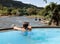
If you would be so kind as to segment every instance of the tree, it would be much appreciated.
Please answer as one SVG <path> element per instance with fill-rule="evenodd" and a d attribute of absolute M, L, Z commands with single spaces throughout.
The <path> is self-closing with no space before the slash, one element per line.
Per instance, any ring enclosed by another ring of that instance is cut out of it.
<path fill-rule="evenodd" d="M 60 25 L 60 16 L 58 7 L 56 6 L 54 10 L 53 11 L 53 15 L 52 16 L 49 24 L 51 25 L 52 22 L 57 24 L 55 25 L 58 26 Z"/>
<path fill-rule="evenodd" d="M 9 8 L 7 11 L 9 12 L 6 14 L 11 15 L 12 15 L 11 12 L 12 12 L 12 8 Z"/>
<path fill-rule="evenodd" d="M 0 5 L 0 10 L 4 9 L 3 8 L 3 5 L 1 3 Z"/>
<path fill-rule="evenodd" d="M 46 6 L 45 9 L 47 13 L 50 13 L 45 15 L 47 16 L 48 15 L 52 16 L 49 18 L 51 19 L 49 23 L 50 26 L 52 23 L 56 24 L 56 26 L 59 26 L 60 19 L 59 10 L 60 12 L 59 6 L 55 3 L 51 2 L 53 3 L 50 3 L 50 5 Z"/>
<path fill-rule="evenodd" d="M 3 7 L 3 8 L 2 12 L 3 10 L 2 14 L 4 15 L 7 15 L 8 11 L 7 12 L 8 8 L 7 7 Z"/>
<path fill-rule="evenodd" d="M 2 10 L 0 10 L 0 16 L 2 16 Z"/>
<path fill-rule="evenodd" d="M 26 10 L 29 15 L 35 14 L 36 16 L 36 8 L 29 8 Z"/>
<path fill-rule="evenodd" d="M 19 8 L 13 8 L 11 12 L 12 16 L 15 16 L 13 15 L 18 16 L 20 15 Z"/>

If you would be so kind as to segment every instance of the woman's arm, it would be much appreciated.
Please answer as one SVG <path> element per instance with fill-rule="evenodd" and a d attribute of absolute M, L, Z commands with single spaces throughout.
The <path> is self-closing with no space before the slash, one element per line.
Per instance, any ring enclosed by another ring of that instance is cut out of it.
<path fill-rule="evenodd" d="M 21 30 L 21 28 L 14 26 L 13 29 L 17 30 Z"/>
<path fill-rule="evenodd" d="M 23 31 L 27 31 L 23 28 L 22 28 L 14 26 L 13 29 Z"/>

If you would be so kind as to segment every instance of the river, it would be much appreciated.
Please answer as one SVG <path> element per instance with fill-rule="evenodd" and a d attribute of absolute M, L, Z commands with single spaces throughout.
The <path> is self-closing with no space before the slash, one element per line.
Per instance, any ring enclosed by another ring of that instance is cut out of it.
<path fill-rule="evenodd" d="M 0 28 L 9 28 L 13 26 L 14 23 L 16 26 L 22 27 L 23 22 L 27 22 L 25 21 L 30 22 L 30 25 L 33 26 L 43 26 L 47 25 L 39 21 L 35 21 L 35 18 L 29 18 L 25 16 L 20 16 L 12 17 L 8 17 L 4 16 L 6 17 L 0 17 Z"/>

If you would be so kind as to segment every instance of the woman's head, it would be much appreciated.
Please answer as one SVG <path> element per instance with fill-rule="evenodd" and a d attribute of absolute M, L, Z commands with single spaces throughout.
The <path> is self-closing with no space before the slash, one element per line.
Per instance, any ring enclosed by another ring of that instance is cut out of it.
<path fill-rule="evenodd" d="M 29 22 L 25 22 L 24 21 L 23 26 L 25 29 L 28 28 L 29 24 Z"/>

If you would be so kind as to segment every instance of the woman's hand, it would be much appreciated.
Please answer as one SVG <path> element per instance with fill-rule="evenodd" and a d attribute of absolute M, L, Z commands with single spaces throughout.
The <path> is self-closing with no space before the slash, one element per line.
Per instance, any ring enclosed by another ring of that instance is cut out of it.
<path fill-rule="evenodd" d="M 30 26 L 28 26 L 28 30 L 31 31 L 32 29 L 32 27 Z"/>
<path fill-rule="evenodd" d="M 14 24 L 13 23 L 11 27 L 14 29 L 16 29 L 18 27 Z"/>
<path fill-rule="evenodd" d="M 31 26 L 28 26 L 28 28 L 31 28 Z"/>
<path fill-rule="evenodd" d="M 14 25 L 13 29 L 17 29 L 16 25 L 15 27 Z"/>
<path fill-rule="evenodd" d="M 21 31 L 25 32 L 26 30 L 23 28 L 21 28 Z"/>

